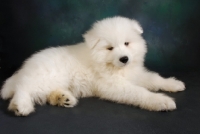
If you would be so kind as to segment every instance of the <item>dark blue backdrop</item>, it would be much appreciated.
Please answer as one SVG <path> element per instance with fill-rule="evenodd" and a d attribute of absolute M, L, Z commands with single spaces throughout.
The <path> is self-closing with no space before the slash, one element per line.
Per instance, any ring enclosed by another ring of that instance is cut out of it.
<path fill-rule="evenodd" d="M 200 5 L 199 0 L 142 0 L 85 0 L 83 1 L 77 0 L 18 0 L 2 0 L 0 3 L 0 59 L 1 66 L 0 73 L 2 80 L 11 75 L 22 63 L 22 62 L 34 52 L 47 47 L 76 43 L 82 41 L 82 35 L 90 26 L 94 21 L 104 18 L 119 15 L 137 19 L 145 30 L 143 35 L 147 42 L 149 52 L 146 57 L 146 66 L 152 70 L 157 71 L 178 71 L 183 72 L 194 71 L 198 71 L 200 66 L 200 43 L 199 39 L 200 35 Z"/>

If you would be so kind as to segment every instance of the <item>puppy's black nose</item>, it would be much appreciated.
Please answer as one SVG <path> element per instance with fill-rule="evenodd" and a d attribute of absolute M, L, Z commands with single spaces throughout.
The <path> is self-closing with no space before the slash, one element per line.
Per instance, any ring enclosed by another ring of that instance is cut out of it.
<path fill-rule="evenodd" d="M 127 63 L 128 59 L 128 57 L 126 56 L 121 57 L 119 60 L 121 61 L 119 62 L 126 63 Z"/>

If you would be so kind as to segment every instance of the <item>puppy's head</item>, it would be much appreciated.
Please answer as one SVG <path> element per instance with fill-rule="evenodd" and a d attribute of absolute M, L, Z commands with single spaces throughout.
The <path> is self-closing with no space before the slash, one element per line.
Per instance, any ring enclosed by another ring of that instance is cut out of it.
<path fill-rule="evenodd" d="M 96 22 L 90 30 L 86 32 L 83 36 L 85 40 L 86 45 L 91 49 L 92 53 L 92 58 L 93 58 L 95 62 L 106 65 L 111 65 L 115 67 L 123 67 L 131 63 L 143 63 L 144 56 L 146 52 L 146 48 L 144 39 L 140 36 L 143 32 L 142 28 L 141 27 L 137 21 L 122 17 L 115 17 L 111 18 L 108 18 L 101 21 Z"/>

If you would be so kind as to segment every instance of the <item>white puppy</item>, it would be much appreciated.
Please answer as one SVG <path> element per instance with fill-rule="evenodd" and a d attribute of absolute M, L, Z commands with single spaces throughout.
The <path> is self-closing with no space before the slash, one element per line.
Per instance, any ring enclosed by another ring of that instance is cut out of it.
<path fill-rule="evenodd" d="M 173 110 L 176 109 L 176 105 L 173 99 L 160 93 L 151 92 L 160 90 L 172 92 L 181 91 L 185 89 L 184 83 L 173 78 L 163 78 L 156 73 L 150 72 L 143 67 L 144 57 L 147 50 L 146 47 L 145 42 L 141 35 L 143 31 L 137 21 L 122 17 L 115 17 L 102 20 L 95 23 L 92 28 L 83 35 L 85 42 L 75 45 L 52 48 L 49 48 L 35 54 L 25 62 L 21 69 L 8 79 L 6 81 L 1 92 L 1 97 L 4 99 L 11 99 L 8 109 L 15 112 L 16 115 L 21 116 L 25 116 L 34 111 L 34 104 L 44 104 L 48 102 L 53 105 L 57 105 L 65 107 L 74 107 L 77 103 L 77 98 L 94 96 L 99 98 L 121 103 L 137 106 L 141 108 L 153 111 Z"/>

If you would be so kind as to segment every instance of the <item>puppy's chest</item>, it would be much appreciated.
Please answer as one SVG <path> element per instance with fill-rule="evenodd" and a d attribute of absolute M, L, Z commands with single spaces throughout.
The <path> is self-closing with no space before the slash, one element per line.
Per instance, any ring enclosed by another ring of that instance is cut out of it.
<path fill-rule="evenodd" d="M 136 69 L 132 69 L 130 70 L 126 70 L 126 72 L 124 74 L 125 79 L 126 79 L 132 83 L 137 84 L 140 79 L 141 79 L 141 75 L 143 74 L 139 73 L 141 72 Z"/>

